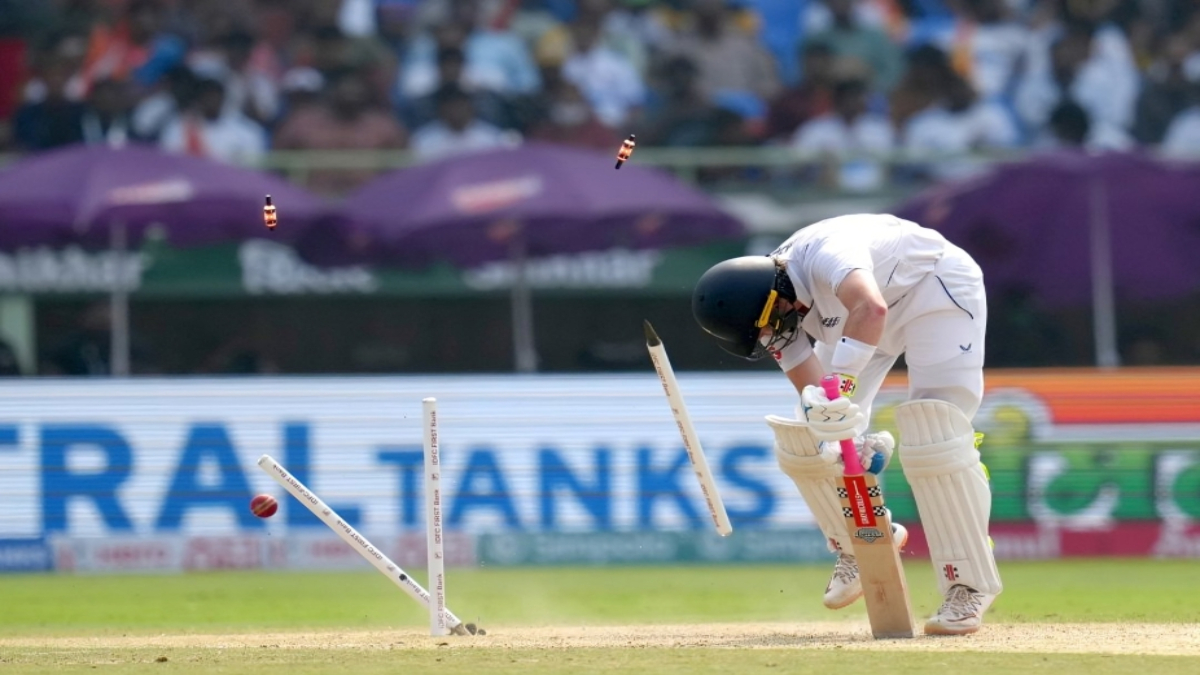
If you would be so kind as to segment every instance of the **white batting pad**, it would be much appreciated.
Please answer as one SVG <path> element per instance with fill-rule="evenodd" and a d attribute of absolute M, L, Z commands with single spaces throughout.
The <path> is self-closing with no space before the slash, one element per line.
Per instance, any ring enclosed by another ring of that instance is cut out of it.
<path fill-rule="evenodd" d="M 991 492 L 974 440 L 974 428 L 965 415 L 954 405 L 940 400 L 924 399 L 900 404 L 896 409 L 896 420 L 900 433 L 900 460 L 916 501 L 940 587 L 944 594 L 954 584 L 964 584 L 986 594 L 999 594 L 1002 587 L 987 531 L 990 514 Z"/>
<path fill-rule="evenodd" d="M 836 491 L 838 482 L 843 474 L 843 467 L 838 461 L 841 454 L 830 445 L 822 446 L 805 423 L 769 414 L 765 419 L 775 433 L 775 455 L 781 470 L 792 479 L 817 522 L 818 526 L 827 539 L 836 542 L 836 547 L 845 553 L 852 554 L 853 550 L 839 498 Z"/>

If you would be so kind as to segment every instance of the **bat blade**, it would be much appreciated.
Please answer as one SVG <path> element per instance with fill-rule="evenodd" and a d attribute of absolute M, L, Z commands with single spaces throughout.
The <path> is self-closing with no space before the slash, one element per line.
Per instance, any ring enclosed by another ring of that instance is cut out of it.
<path fill-rule="evenodd" d="M 915 632 L 907 584 L 895 539 L 877 478 L 874 474 L 867 473 L 863 475 L 845 475 L 845 488 L 840 491 L 848 530 L 852 539 L 869 620 L 873 636 L 878 639 L 912 638 Z"/>

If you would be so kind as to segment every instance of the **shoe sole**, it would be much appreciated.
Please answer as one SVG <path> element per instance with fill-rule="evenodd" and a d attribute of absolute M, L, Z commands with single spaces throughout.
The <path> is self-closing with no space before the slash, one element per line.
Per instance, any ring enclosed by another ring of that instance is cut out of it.
<path fill-rule="evenodd" d="M 925 625 L 923 634 L 937 636 L 956 636 L 969 635 L 979 631 L 980 626 L 968 627 L 956 629 L 957 628 L 949 628 L 937 623 L 930 622 Z"/>
<path fill-rule="evenodd" d="M 827 602 L 823 603 L 825 607 L 831 610 L 836 610 L 844 608 L 852 604 L 862 597 L 863 593 L 860 589 L 859 593 L 837 604 L 831 604 Z M 903 538 L 896 542 L 896 548 L 901 552 L 908 541 L 908 532 L 905 528 L 903 531 Z"/>
<path fill-rule="evenodd" d="M 862 597 L 863 594 L 860 589 L 859 593 L 845 600 L 839 604 L 831 604 L 825 601 L 824 606 L 831 610 L 836 610 L 844 608 L 852 604 Z"/>

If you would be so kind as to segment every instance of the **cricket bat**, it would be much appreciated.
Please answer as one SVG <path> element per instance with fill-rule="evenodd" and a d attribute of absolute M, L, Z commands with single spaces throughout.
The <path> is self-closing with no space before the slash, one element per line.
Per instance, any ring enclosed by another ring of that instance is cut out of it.
<path fill-rule="evenodd" d="M 844 465 L 843 485 L 838 490 L 857 562 L 869 621 L 875 639 L 913 638 L 915 634 L 907 584 L 877 476 L 864 470 L 852 439 L 846 439 L 839 442 Z M 831 375 L 823 378 L 821 384 L 829 399 L 840 397 L 837 377 Z"/>

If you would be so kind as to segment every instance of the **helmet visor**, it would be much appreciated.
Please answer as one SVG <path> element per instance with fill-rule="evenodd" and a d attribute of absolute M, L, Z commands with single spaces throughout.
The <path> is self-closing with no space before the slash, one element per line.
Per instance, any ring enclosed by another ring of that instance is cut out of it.
<path fill-rule="evenodd" d="M 782 311 L 779 307 L 777 291 L 771 290 L 761 315 L 755 326 L 755 333 L 749 336 L 747 340 L 737 341 L 719 340 L 718 344 L 723 350 L 738 357 L 752 361 L 758 360 L 769 354 L 773 354 L 783 349 L 795 341 L 800 336 L 800 323 L 804 316 L 789 303 Z"/>

